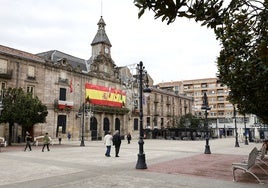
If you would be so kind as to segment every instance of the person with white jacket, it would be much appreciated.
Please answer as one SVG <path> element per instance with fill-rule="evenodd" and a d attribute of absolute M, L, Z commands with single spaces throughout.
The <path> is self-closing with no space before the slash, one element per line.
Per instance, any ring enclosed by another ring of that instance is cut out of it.
<path fill-rule="evenodd" d="M 109 132 L 105 135 L 104 139 L 104 143 L 106 147 L 106 151 L 105 155 L 106 157 L 110 157 L 110 155 L 111 147 L 113 143 L 112 139 L 113 141 L 113 136 L 112 136 L 110 131 L 107 131 Z"/>

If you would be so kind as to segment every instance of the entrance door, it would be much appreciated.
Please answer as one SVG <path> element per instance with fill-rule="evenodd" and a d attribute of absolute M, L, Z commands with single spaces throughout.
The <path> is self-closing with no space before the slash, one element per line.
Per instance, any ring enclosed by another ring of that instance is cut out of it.
<path fill-rule="evenodd" d="M 109 119 L 105 117 L 103 121 L 103 128 L 104 134 L 105 136 L 110 129 L 110 126 Z"/>
<path fill-rule="evenodd" d="M 65 134 L 66 132 L 66 115 L 58 115 L 58 120 L 57 124 L 56 137 L 60 136 L 58 135 L 61 134 Z"/>
<path fill-rule="evenodd" d="M 93 140 L 97 140 L 98 139 L 97 136 L 97 119 L 95 117 L 91 117 L 90 120 L 90 124 L 91 138 Z"/>
<path fill-rule="evenodd" d="M 119 118 L 116 118 L 115 121 L 115 130 L 118 130 L 120 133 L 120 122 Z"/>

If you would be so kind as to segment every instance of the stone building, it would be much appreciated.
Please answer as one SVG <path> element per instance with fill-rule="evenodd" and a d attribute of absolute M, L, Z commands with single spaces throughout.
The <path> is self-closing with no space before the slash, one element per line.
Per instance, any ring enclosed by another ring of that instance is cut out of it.
<path fill-rule="evenodd" d="M 91 44 L 92 48 L 92 53 L 90 58 L 86 60 L 55 50 L 34 54 L 0 45 L 0 73 L 1 91 L 8 87 L 17 88 L 23 88 L 25 92 L 30 92 L 37 96 L 48 109 L 48 115 L 45 123 L 36 124 L 30 131 L 32 135 L 37 136 L 44 135 L 47 131 L 51 137 L 55 139 L 58 137 L 66 138 L 70 132 L 72 140 L 80 140 L 82 136 L 87 140 L 101 140 L 107 131 L 111 131 L 120 130 L 121 135 L 125 135 L 129 132 L 136 138 L 139 134 L 139 108 L 138 110 L 139 97 L 137 77 L 137 73 L 131 71 L 128 66 L 121 67 L 117 67 L 112 58 L 111 49 L 112 46 L 105 31 L 105 23 L 102 16 L 98 23 L 98 30 Z M 175 117 L 179 117 L 184 113 L 182 105 L 187 103 L 189 112 L 192 100 L 190 97 L 177 95 L 151 87 L 152 92 L 144 105 L 144 128 L 151 129 L 157 129 L 174 126 Z M 16 142 L 19 135 L 23 134 L 21 126 L 16 124 L 13 128 L 12 137 L 12 141 Z M 0 136 L 8 136 L 8 126 L 3 124 L 0 128 Z M 153 86 L 153 79 L 150 78 L 149 86 Z"/>
<path fill-rule="evenodd" d="M 234 111 L 234 106 L 228 101 L 229 89 L 228 87 L 219 82 L 218 78 L 204 78 L 202 79 L 198 79 L 178 81 L 159 83 L 158 88 L 162 89 L 177 93 L 183 94 L 187 96 L 193 97 L 194 101 L 193 103 L 192 110 L 193 114 L 197 116 L 204 116 L 200 106 L 202 106 L 204 93 L 206 93 L 208 98 L 208 102 L 211 109 L 209 110 L 208 115 L 209 122 L 210 126 L 214 129 L 214 136 L 235 136 Z M 236 112 L 236 125 L 238 129 L 239 136 L 242 138 L 245 131 L 245 129 L 249 137 L 259 137 L 259 133 L 258 129 L 260 125 L 256 116 L 252 114 L 246 114 L 245 116 Z"/>

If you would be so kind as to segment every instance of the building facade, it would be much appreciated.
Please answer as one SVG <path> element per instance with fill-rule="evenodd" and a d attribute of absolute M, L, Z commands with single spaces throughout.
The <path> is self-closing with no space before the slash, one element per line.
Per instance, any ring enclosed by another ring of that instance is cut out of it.
<path fill-rule="evenodd" d="M 183 94 L 194 98 L 192 109 L 193 114 L 200 117 L 204 116 L 204 112 L 202 112 L 201 107 L 202 106 L 204 93 L 208 94 L 207 95 L 209 106 L 211 108 L 208 112 L 209 126 L 214 129 L 214 136 L 234 136 L 235 132 L 234 113 L 236 110 L 235 106 L 231 104 L 228 100 L 228 96 L 230 91 L 228 87 L 220 83 L 217 78 L 205 78 L 203 79 L 199 79 L 179 81 L 161 83 L 157 86 L 161 89 L 163 89 L 177 93 Z M 259 137 L 259 133 L 257 129 L 259 126 L 257 116 L 250 114 L 243 115 L 236 112 L 236 125 L 238 129 L 239 136 L 242 138 L 246 129 L 248 136 L 255 137 Z"/>
<path fill-rule="evenodd" d="M 36 124 L 30 131 L 34 137 L 42 135 L 48 132 L 51 137 L 55 139 L 59 137 L 65 139 L 70 132 L 72 140 L 79 140 L 82 136 L 87 140 L 101 140 L 107 131 L 112 131 L 119 130 L 122 135 L 126 135 L 129 131 L 136 138 L 139 134 L 139 97 L 137 77 L 137 72 L 132 72 L 128 66 L 121 67 L 117 67 L 112 58 L 111 49 L 112 46 L 105 31 L 105 23 L 102 16 L 98 23 L 98 30 L 91 44 L 92 48 L 92 52 L 90 58 L 86 60 L 55 50 L 34 54 L 0 45 L 0 74 L 1 90 L 8 88 L 23 88 L 24 92 L 29 92 L 38 97 L 47 107 L 48 111 L 48 115 L 45 123 Z M 190 97 L 182 96 L 152 88 L 152 92 L 144 105 L 144 128 L 152 129 L 173 126 L 176 117 L 180 117 L 183 112 L 181 105 L 187 102 L 189 112 L 192 101 Z M 19 135 L 23 137 L 22 126 L 16 124 L 12 129 L 12 135 L 8 135 L 8 125 L 2 124 L 0 127 L 0 136 L 6 137 L 11 136 L 13 142 L 18 141 Z M 153 84 L 152 78 L 149 85 Z M 90 93 L 94 91 L 96 95 Z M 136 70 L 137 65 L 133 66 Z"/>

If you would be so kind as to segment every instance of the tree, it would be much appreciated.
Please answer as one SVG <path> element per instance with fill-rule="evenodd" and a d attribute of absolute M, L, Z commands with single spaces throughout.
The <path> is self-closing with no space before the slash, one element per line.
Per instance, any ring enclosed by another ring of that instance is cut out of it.
<path fill-rule="evenodd" d="M 178 126 L 180 128 L 191 128 L 195 129 L 199 127 L 200 125 L 200 120 L 199 118 L 195 116 L 190 113 L 187 114 L 182 116 L 179 121 Z"/>
<path fill-rule="evenodd" d="M 151 10 L 155 12 L 155 19 L 161 18 L 169 24 L 175 21 L 177 17 L 184 17 L 195 20 L 197 22 L 201 22 L 201 25 L 213 29 L 217 40 L 221 41 L 222 49 L 217 59 L 218 73 L 218 77 L 220 82 L 226 85 L 231 89 L 232 93 L 228 98 L 233 104 L 237 104 L 239 110 L 242 114 L 249 113 L 255 114 L 262 119 L 264 123 L 268 123 L 268 84 L 267 80 L 268 76 L 268 0 L 261 1 L 257 0 L 232 0 L 225 6 L 223 0 L 136 0 L 134 2 L 140 11 L 138 15 L 139 19 L 144 13 L 146 9 Z"/>
<path fill-rule="evenodd" d="M 34 124 L 39 123 L 44 123 L 46 119 L 47 113 L 48 115 L 47 107 L 41 103 L 41 101 L 37 98 L 39 97 L 33 97 L 31 93 L 26 93 L 21 89 L 23 88 L 16 89 L 18 88 L 9 88 L 3 92 L 3 110 L 0 117 L 0 123 L 9 123 L 9 132 L 8 145 L 12 145 L 11 144 L 12 127 L 14 126 L 14 122 L 22 126 L 24 132 L 29 129 L 33 127 Z"/>

